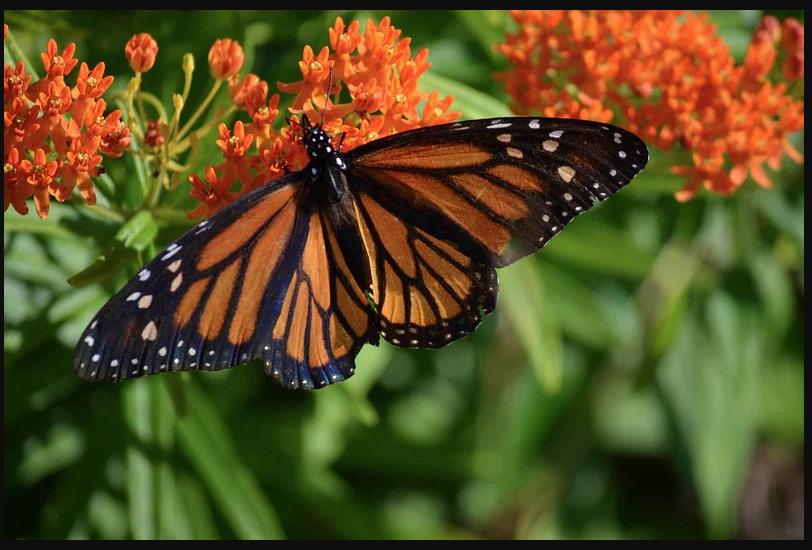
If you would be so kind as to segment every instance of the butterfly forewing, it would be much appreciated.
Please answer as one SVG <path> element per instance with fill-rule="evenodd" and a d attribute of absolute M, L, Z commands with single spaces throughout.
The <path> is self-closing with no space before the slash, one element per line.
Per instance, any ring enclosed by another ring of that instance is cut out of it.
<path fill-rule="evenodd" d="M 302 180 L 294 176 L 257 190 L 242 198 L 237 208 L 224 208 L 182 236 L 155 257 L 104 306 L 85 330 L 74 357 L 74 371 L 84 379 L 114 381 L 166 371 L 193 370 L 218 370 L 244 363 L 258 355 L 258 349 L 266 345 L 274 317 L 274 288 L 278 294 L 294 272 L 307 235 L 307 227 L 299 208 Z"/>
<path fill-rule="evenodd" d="M 589 121 L 521 117 L 517 118 L 465 122 L 407 132 L 395 139 L 371 143 L 353 151 L 353 168 L 358 176 L 349 180 L 359 191 L 367 193 L 399 217 L 434 236 L 451 242 L 469 257 L 496 267 L 503 267 L 541 248 L 574 218 L 621 189 L 644 167 L 648 159 L 648 149 L 638 137 L 618 127 Z"/>

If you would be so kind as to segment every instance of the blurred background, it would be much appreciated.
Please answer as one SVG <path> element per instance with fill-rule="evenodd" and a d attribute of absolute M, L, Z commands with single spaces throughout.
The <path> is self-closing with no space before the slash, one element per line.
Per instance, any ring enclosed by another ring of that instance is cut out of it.
<path fill-rule="evenodd" d="M 258 362 L 224 372 L 151 377 L 117 385 L 87 384 L 71 373 L 71 355 L 86 322 L 139 265 L 136 259 L 109 282 L 76 288 L 67 279 L 93 262 L 121 225 L 73 205 L 53 203 L 47 220 L 4 213 L 4 529 L 6 538 L 368 538 L 497 539 L 580 538 L 804 538 L 804 167 L 788 161 L 772 178 L 776 189 L 764 191 L 750 180 L 730 198 L 704 192 L 682 205 L 673 196 L 683 183 L 653 151 L 651 165 L 622 192 L 578 219 L 538 254 L 500 272 L 500 305 L 472 336 L 436 351 L 365 347 L 352 380 L 319 392 L 287 392 L 270 381 Z M 508 13 L 484 11 L 193 11 L 5 11 L 3 18 L 37 70 L 48 39 L 77 43 L 77 57 L 93 65 L 101 60 L 116 80 L 111 91 L 123 90 L 131 76 L 123 46 L 132 34 L 148 31 L 161 46 L 155 67 L 144 76 L 144 86 L 168 105 L 183 86 L 182 55 L 191 51 L 198 63 L 189 103 L 201 100 L 210 86 L 205 59 L 213 41 L 224 36 L 238 40 L 246 50 L 245 69 L 274 84 L 302 78 L 297 64 L 307 43 L 317 50 L 329 44 L 327 30 L 339 15 L 347 22 L 389 16 L 417 50 L 427 46 L 432 69 L 420 80 L 422 89 L 455 94 L 454 108 L 469 118 L 509 115 L 506 96 L 492 75 L 508 65 L 492 48 L 512 25 Z M 710 12 L 740 62 L 762 10 Z M 104 165 L 125 196 L 134 172 L 129 154 Z M 195 204 L 185 179 L 178 189 L 162 196 L 162 205 L 189 211 Z M 162 221 L 157 242 L 162 247 L 192 224 L 182 218 Z M 202 148 L 194 172 L 222 159 L 212 137 Z M 791 140 L 803 152 L 803 131 Z M 804 19 L 803 11 L 775 13 Z"/>

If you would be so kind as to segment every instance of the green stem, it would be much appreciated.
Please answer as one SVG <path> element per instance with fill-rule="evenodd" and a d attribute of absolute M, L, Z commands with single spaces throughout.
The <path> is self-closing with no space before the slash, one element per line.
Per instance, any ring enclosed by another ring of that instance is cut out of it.
<path fill-rule="evenodd" d="M 122 224 L 127 220 L 127 216 L 121 212 L 102 206 L 98 204 L 91 206 L 81 201 L 80 205 L 99 216 L 117 223 Z"/>
<path fill-rule="evenodd" d="M 206 135 L 211 129 L 238 109 L 233 105 L 227 109 L 222 116 L 211 121 L 202 126 L 194 132 L 199 140 L 205 137 Z M 190 139 L 187 137 L 178 143 L 173 149 L 173 154 L 180 154 L 190 147 Z"/>
<path fill-rule="evenodd" d="M 191 117 L 176 136 L 176 139 L 183 139 L 199 118 L 205 111 L 214 98 L 224 82 L 223 80 L 216 80 L 209 93 Z"/>
<path fill-rule="evenodd" d="M 161 102 L 152 94 L 148 92 L 139 92 L 139 101 L 141 101 L 141 98 L 148 103 L 153 106 L 158 113 L 161 120 L 168 122 L 169 120 L 166 112 Z M 143 112 L 142 112 L 141 116 L 144 117 Z"/>
<path fill-rule="evenodd" d="M 157 206 L 163 186 L 160 178 L 153 178 L 153 184 L 144 200 L 144 207 L 150 210 L 154 210 Z"/>

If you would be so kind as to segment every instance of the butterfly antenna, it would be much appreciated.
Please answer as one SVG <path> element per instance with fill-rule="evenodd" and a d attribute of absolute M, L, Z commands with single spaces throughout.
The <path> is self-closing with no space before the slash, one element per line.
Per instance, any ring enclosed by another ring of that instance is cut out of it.
<path fill-rule="evenodd" d="M 323 127 L 325 121 L 327 109 L 330 98 L 333 80 L 333 67 L 330 67 L 329 72 L 327 93 L 324 108 L 322 115 L 321 126 Z"/>

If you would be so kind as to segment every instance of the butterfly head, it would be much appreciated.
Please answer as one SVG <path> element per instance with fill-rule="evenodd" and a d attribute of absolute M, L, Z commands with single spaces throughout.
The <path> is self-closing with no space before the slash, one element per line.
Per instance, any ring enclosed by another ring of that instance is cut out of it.
<path fill-rule="evenodd" d="M 321 128 L 320 124 L 311 125 L 306 115 L 303 115 L 303 140 L 309 160 L 306 170 L 311 182 L 316 183 L 323 181 L 327 184 L 327 195 L 332 203 L 341 200 L 346 186 L 343 173 L 347 168 L 346 161 L 340 153 L 341 143 L 337 148 L 333 144 L 330 134 Z"/>

